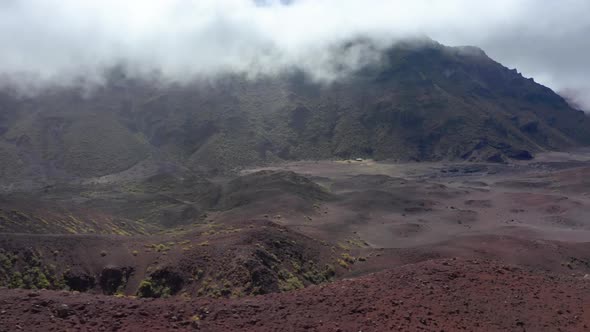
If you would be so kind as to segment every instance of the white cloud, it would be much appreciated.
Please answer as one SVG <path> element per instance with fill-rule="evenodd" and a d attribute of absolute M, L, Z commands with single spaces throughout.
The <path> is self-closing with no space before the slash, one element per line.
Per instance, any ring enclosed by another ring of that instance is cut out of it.
<path fill-rule="evenodd" d="M 485 1 L 457 0 L 296 0 L 292 1 L 266 0 L 29 0 L 2 0 L 0 4 L 0 75 L 16 78 L 22 83 L 25 72 L 30 82 L 69 82 L 82 72 L 90 81 L 100 78 L 98 74 L 105 68 L 122 61 L 131 65 L 138 72 L 160 71 L 170 79 L 185 80 L 231 70 L 252 74 L 276 72 L 297 63 L 318 77 L 333 76 L 329 64 L 332 59 L 330 47 L 335 43 L 362 35 L 368 35 L 385 45 L 397 38 L 426 35 L 444 44 L 481 46 L 491 56 L 510 67 L 514 67 L 557 90 L 576 90 L 586 105 L 590 105 L 590 84 L 586 78 L 590 76 L 587 60 L 590 56 L 590 2 L 585 0 L 507 0 Z M 372 54 L 354 53 L 348 55 L 345 65 L 353 67 L 371 58 Z"/>

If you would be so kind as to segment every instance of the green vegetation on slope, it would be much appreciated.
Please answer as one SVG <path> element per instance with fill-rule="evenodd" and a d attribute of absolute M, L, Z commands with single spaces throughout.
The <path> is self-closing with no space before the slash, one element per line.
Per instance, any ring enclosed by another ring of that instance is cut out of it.
<path fill-rule="evenodd" d="M 279 160 L 366 157 L 379 159 L 422 160 L 458 159 L 502 162 L 509 159 L 526 159 L 538 151 L 590 144 L 590 120 L 582 113 L 569 107 L 565 100 L 549 89 L 497 63 L 475 48 L 449 48 L 431 41 L 400 43 L 385 51 L 381 62 L 372 64 L 332 84 L 321 85 L 307 80 L 305 74 L 295 71 L 275 77 L 250 80 L 237 76 L 228 76 L 211 85 L 196 83 L 183 86 L 159 86 L 120 77 L 87 98 L 76 98 L 74 92 L 67 90 L 26 100 L 3 99 L 1 107 L 11 113 L 11 120 L 0 134 L 0 154 L 11 160 L 0 162 L 0 173 L 24 178 L 74 176 L 90 177 L 123 171 L 151 155 L 178 162 L 195 170 L 226 172 L 242 166 Z"/>

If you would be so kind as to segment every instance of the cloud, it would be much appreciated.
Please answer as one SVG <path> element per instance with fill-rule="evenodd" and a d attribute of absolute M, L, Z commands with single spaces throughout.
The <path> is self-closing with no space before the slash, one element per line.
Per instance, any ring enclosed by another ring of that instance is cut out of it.
<path fill-rule="evenodd" d="M 426 35 L 446 45 L 475 45 L 484 49 L 491 57 L 557 90 L 576 91 L 580 104 L 590 107 L 590 67 L 586 64 L 590 55 L 590 21 L 586 18 L 590 10 L 590 2 L 583 0 L 509 0 L 484 1 L 456 0 L 211 0 L 2 0 L 0 4 L 0 76 L 27 87 L 49 83 L 71 84 L 83 78 L 85 82 L 99 82 L 104 69 L 124 62 L 137 75 L 159 72 L 167 79 L 183 81 L 228 72 L 244 73 L 249 75 L 270 74 L 298 65 L 320 79 L 331 79 L 375 58 L 378 53 L 369 48 L 348 50 L 338 67 L 333 65 L 335 55 L 334 44 L 361 36 L 371 36 L 382 48 L 400 38 Z"/>

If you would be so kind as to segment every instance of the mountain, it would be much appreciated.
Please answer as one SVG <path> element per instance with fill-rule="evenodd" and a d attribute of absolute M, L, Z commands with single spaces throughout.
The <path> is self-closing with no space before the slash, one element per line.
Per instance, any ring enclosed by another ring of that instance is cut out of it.
<path fill-rule="evenodd" d="M 563 149 L 590 144 L 590 121 L 584 113 L 569 106 L 565 100 L 551 90 L 492 60 L 480 49 L 473 47 L 447 47 L 432 41 L 409 41 L 397 43 L 379 54 L 379 59 L 329 83 L 314 82 L 302 71 L 295 69 L 276 76 L 251 79 L 236 75 L 226 75 L 212 83 L 164 84 L 157 80 L 130 78 L 121 68 L 111 71 L 104 85 L 88 93 L 81 88 L 52 88 L 30 97 L 17 96 L 6 91 L 0 93 L 0 184 L 6 188 L 44 184 L 65 180 L 95 178 L 118 173 L 124 176 L 163 164 L 210 173 L 223 173 L 242 166 L 285 160 L 345 158 L 357 157 L 400 160 L 458 160 L 503 162 L 513 159 L 531 159 L 536 151 Z M 370 42 L 362 40 L 340 46 L 344 52 L 351 47 L 372 47 Z"/>

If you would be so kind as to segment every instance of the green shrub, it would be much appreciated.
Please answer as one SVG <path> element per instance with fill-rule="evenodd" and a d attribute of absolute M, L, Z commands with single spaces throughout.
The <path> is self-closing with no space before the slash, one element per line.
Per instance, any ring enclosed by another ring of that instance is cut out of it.
<path fill-rule="evenodd" d="M 347 253 L 343 253 L 341 256 L 344 261 L 350 264 L 353 264 L 356 260 L 356 258 Z"/>
<path fill-rule="evenodd" d="M 343 268 L 347 269 L 349 268 L 349 264 L 345 261 L 342 259 L 337 259 L 337 261 L 338 265 L 339 265 Z"/>
<path fill-rule="evenodd" d="M 290 272 L 286 270 L 282 269 L 284 270 L 279 271 L 279 287 L 281 291 L 289 291 L 303 288 L 304 286 L 302 282 L 294 275 Z"/>
<path fill-rule="evenodd" d="M 11 277 L 9 284 L 9 287 L 12 288 L 23 288 L 26 286 L 25 285 L 23 281 L 22 274 L 19 272 L 14 272 Z"/>
<path fill-rule="evenodd" d="M 162 297 L 165 298 L 171 296 L 171 288 L 161 283 L 159 283 L 151 279 L 145 279 L 141 281 L 137 293 L 138 297 L 146 298 L 147 297 L 154 298 L 158 298 Z"/>

